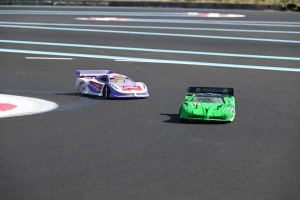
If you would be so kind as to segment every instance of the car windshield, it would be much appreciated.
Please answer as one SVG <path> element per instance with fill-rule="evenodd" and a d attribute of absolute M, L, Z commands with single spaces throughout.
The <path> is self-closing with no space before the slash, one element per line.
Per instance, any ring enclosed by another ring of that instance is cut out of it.
<path fill-rule="evenodd" d="M 133 82 L 130 78 L 126 77 L 119 77 L 117 78 L 110 78 L 110 82 L 115 83 L 120 83 L 118 84 L 125 83 L 132 83 Z"/>
<path fill-rule="evenodd" d="M 201 96 L 202 97 L 197 96 L 191 101 L 193 102 L 208 103 L 224 103 L 223 99 L 221 98 L 223 97 L 215 97 Z"/>

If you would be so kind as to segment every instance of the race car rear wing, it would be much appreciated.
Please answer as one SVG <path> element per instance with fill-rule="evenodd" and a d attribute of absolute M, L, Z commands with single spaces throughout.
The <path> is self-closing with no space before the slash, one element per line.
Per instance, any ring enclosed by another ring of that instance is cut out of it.
<path fill-rule="evenodd" d="M 86 76 L 92 77 L 99 76 L 101 75 L 114 73 L 114 71 L 112 70 L 76 70 L 75 73 L 77 77 Z"/>
<path fill-rule="evenodd" d="M 187 90 L 188 93 L 213 93 L 225 95 L 229 95 L 234 96 L 234 88 L 230 88 L 216 87 L 188 87 Z"/>

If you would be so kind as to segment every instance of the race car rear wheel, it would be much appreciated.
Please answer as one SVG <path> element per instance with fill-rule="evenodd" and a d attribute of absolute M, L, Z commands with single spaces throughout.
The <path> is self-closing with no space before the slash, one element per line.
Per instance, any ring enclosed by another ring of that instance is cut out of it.
<path fill-rule="evenodd" d="M 103 96 L 108 99 L 109 97 L 110 99 L 110 88 L 106 86 L 104 88 L 104 92 L 103 90 L 104 94 Z"/>
<path fill-rule="evenodd" d="M 81 84 L 80 82 L 79 89 L 80 93 L 84 95 L 85 93 L 86 95 L 86 85 L 83 81 Z"/>

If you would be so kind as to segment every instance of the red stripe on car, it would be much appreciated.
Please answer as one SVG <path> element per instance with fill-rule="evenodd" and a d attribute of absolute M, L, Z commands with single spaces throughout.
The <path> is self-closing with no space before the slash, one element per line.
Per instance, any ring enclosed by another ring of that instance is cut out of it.
<path fill-rule="evenodd" d="M 135 87 L 125 88 L 122 88 L 123 91 L 130 91 L 137 90 L 141 90 L 143 89 L 139 86 Z"/>
<path fill-rule="evenodd" d="M 89 83 L 93 86 L 97 88 L 98 89 L 102 90 L 103 86 L 103 85 L 96 82 L 90 81 Z"/>

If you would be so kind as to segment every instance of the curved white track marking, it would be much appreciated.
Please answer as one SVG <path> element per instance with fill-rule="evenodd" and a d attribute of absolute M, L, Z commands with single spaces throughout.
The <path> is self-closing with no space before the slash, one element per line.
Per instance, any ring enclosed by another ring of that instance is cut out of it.
<path fill-rule="evenodd" d="M 50 111 L 58 107 L 56 103 L 40 99 L 34 98 L 25 97 L 12 95 L 8 95 L 0 94 L 0 118 L 11 117 L 16 116 L 31 115 Z"/>

